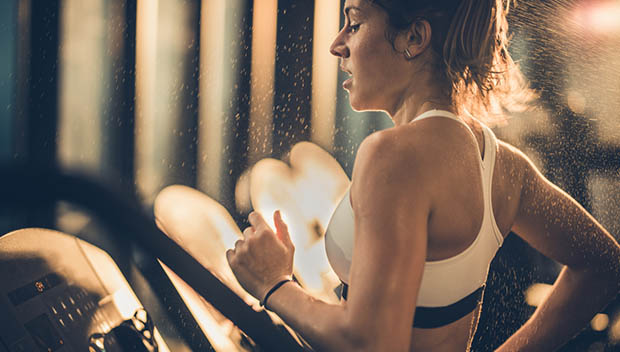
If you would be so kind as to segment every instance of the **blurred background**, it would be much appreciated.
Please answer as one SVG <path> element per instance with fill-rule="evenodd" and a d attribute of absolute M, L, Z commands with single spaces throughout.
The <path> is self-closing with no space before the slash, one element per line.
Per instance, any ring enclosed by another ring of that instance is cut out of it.
<path fill-rule="evenodd" d="M 151 209 L 158 193 L 167 185 L 180 184 L 198 189 L 223 206 L 242 230 L 246 225 L 245 218 L 251 209 L 247 177 L 254 164 L 268 157 L 288 161 L 292 147 L 301 141 L 313 142 L 332 156 L 350 178 L 357 147 L 368 134 L 392 125 L 384 113 L 357 113 L 350 109 L 346 92 L 340 88 L 345 76 L 327 49 L 343 22 L 342 1 L 330 0 L 88 0 L 3 0 L 0 9 L 0 160 L 86 172 L 139 198 L 145 209 Z M 573 196 L 618 239 L 620 227 L 620 0 L 522 0 L 511 10 L 512 54 L 541 98 L 534 110 L 513 116 L 506 125 L 493 127 L 498 136 L 522 149 L 550 179 Z M 531 313 L 538 300 L 558 272 L 558 265 L 540 256 L 512 234 L 493 263 L 483 314 L 474 345 L 476 351 L 490 351 L 514 331 Z M 567 351 L 615 351 L 620 349 L 620 306 L 618 298 L 563 350 Z M 0 215 L 0 233 L 27 226 L 56 227 L 64 211 L 55 207 Z"/>

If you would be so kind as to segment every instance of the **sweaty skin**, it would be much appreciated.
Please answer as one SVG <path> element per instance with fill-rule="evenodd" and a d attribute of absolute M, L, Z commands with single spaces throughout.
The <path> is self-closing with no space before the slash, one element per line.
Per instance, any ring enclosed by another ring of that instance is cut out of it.
<path fill-rule="evenodd" d="M 392 118 L 396 127 L 375 133 L 364 140 L 357 154 L 352 178 L 351 201 L 355 216 L 355 240 L 347 301 L 330 304 L 314 298 L 293 282 L 286 283 L 271 295 L 267 305 L 316 349 L 322 351 L 465 351 L 476 328 L 477 311 L 449 325 L 434 329 L 411 328 L 425 260 L 447 259 L 465 250 L 478 234 L 483 214 L 482 188 L 478 162 L 484 148 L 481 127 L 476 120 L 460 116 L 473 130 L 473 134 L 464 126 L 448 119 L 432 118 L 410 123 L 416 116 L 432 109 L 454 111 L 451 100 L 443 94 L 433 72 L 430 48 L 431 29 L 427 21 L 422 21 L 396 37 L 393 46 L 385 37 L 387 14 L 364 0 L 347 0 L 345 4 L 345 25 L 332 44 L 331 52 L 341 59 L 341 68 L 352 75 L 344 84 L 354 110 L 382 110 Z M 620 279 L 620 248 L 615 240 L 580 206 L 565 193 L 547 181 L 521 151 L 499 140 L 492 186 L 493 214 L 504 237 L 512 230 L 545 255 L 565 265 L 551 293 L 529 321 L 501 347 L 500 351 L 552 351 L 578 332 L 618 292 Z M 252 226 L 244 231 L 245 238 L 226 254 L 231 267 L 243 288 L 260 300 L 276 282 L 291 275 L 294 250 L 285 223 L 275 216 L 276 232 L 270 229 L 261 214 L 253 213 L 248 217 Z M 402 54 L 406 48 L 411 55 L 412 59 Z"/>

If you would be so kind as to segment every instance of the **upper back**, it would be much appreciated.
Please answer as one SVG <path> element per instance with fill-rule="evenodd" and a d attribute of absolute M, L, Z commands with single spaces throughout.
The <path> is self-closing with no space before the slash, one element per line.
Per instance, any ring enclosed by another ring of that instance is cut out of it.
<path fill-rule="evenodd" d="M 435 201 L 431 218 L 429 219 L 427 261 L 435 261 L 453 257 L 469 247 L 476 238 L 481 227 L 485 206 L 483 196 L 484 181 L 480 174 L 479 165 L 482 159 L 487 160 L 491 155 L 485 155 L 486 144 L 483 130 L 486 128 L 478 121 L 473 119 L 465 122 L 471 128 L 447 119 L 433 118 L 403 127 L 414 129 L 421 129 L 414 134 L 424 133 L 433 143 L 429 143 L 426 152 L 433 154 L 436 160 L 433 166 L 437 181 L 431 190 Z M 517 149 L 502 141 L 496 140 L 494 161 L 488 182 L 490 183 L 490 211 L 501 235 L 505 237 L 510 231 L 518 210 L 523 176 L 519 160 L 520 154 Z M 405 129 L 401 133 L 409 133 Z"/>
<path fill-rule="evenodd" d="M 491 130 L 481 125 L 467 126 L 449 119 L 457 119 L 454 115 L 444 112 L 443 116 L 451 118 L 433 118 L 383 131 L 381 136 L 395 146 L 389 152 L 382 153 L 380 158 L 393 158 L 391 165 L 397 165 L 401 175 L 423 175 L 424 180 L 404 177 L 399 182 L 410 183 L 400 185 L 402 199 L 406 199 L 410 207 L 421 206 L 417 201 L 421 195 L 411 185 L 422 182 L 424 197 L 431 200 L 427 227 L 426 264 L 416 306 L 429 307 L 448 306 L 468 296 L 485 283 L 488 267 L 513 221 L 515 206 L 505 205 L 503 199 L 517 199 L 518 189 L 508 182 L 504 170 L 508 170 L 503 144 L 498 144 Z M 343 282 L 347 283 L 353 248 L 353 210 L 347 196 L 337 208 L 328 226 L 326 237 L 326 250 L 333 268 Z M 356 196 L 352 190 L 350 202 L 355 203 Z M 389 173 L 395 170 L 384 170 Z M 372 187 L 383 187 L 378 184 Z"/>
<path fill-rule="evenodd" d="M 424 174 L 433 176 L 424 180 L 425 199 L 431 199 L 427 235 L 426 265 L 418 297 L 418 304 L 421 297 L 441 296 L 441 292 L 455 290 L 434 285 L 438 279 L 457 284 L 472 275 L 452 275 L 458 272 L 458 265 L 438 265 L 439 269 L 427 275 L 427 268 L 433 266 L 432 262 L 457 257 L 469 248 L 479 236 L 484 218 L 492 217 L 497 230 L 487 237 L 489 247 L 494 246 L 487 254 L 484 260 L 474 263 L 478 270 L 475 280 L 486 280 L 486 270 L 500 242 L 512 226 L 518 206 L 522 175 L 515 166 L 516 152 L 509 145 L 498 141 L 493 149 L 488 146 L 483 134 L 484 127 L 476 121 L 468 121 L 468 126 L 444 118 L 433 118 L 379 132 L 395 147 L 379 157 L 394 158 L 390 165 L 399 165 L 399 173 L 420 175 L 413 168 L 424 167 Z M 341 202 L 329 225 L 326 237 L 326 246 L 331 265 L 341 279 L 346 282 L 353 244 L 353 213 L 348 197 Z M 471 313 L 461 319 L 436 329 L 424 329 L 419 333 L 415 327 L 412 342 L 424 350 L 434 350 L 438 341 L 452 341 L 456 346 L 466 344 L 470 334 L 471 318 L 475 314 Z M 481 158 L 489 158 L 483 154 L 494 154 L 495 160 L 489 174 L 490 179 L 484 182 L 481 171 Z M 415 200 L 418 195 L 410 190 L 420 188 L 403 186 L 401 197 L 411 200 L 411 206 L 416 206 Z M 426 305 L 430 307 L 448 306 L 452 298 L 443 297 L 439 305 Z M 485 205 L 483 190 L 485 183 L 489 186 L 487 193 L 490 197 Z M 405 178 L 399 182 L 420 182 L 414 178 Z M 351 192 L 351 202 L 355 204 L 356 194 Z M 359 178 L 354 169 L 354 182 Z M 465 264 L 472 264 L 470 255 Z M 470 288 L 458 287 L 459 292 Z M 430 284 L 423 281 L 431 277 Z M 346 269 L 339 272 L 338 267 Z"/>
<path fill-rule="evenodd" d="M 443 137 L 433 139 L 441 141 L 441 148 L 434 146 L 430 152 L 436 153 L 437 159 L 443 161 L 435 165 L 440 169 L 435 171 L 440 178 L 434 191 L 435 200 L 434 216 L 429 220 L 427 250 L 427 260 L 440 260 L 453 257 L 467 249 L 478 236 L 485 208 L 482 192 L 483 182 L 478 171 L 479 159 L 490 157 L 484 154 L 485 148 L 484 127 L 476 120 L 467 121 L 470 131 L 461 125 L 445 119 L 429 119 L 426 124 L 412 127 L 428 129 L 426 133 L 437 133 Z M 519 205 L 523 174 L 519 160 L 520 153 L 513 147 L 497 139 L 495 150 L 495 157 L 490 184 L 491 209 L 485 210 L 493 213 L 493 218 L 499 232 L 504 237 L 508 234 L 516 216 Z M 436 329 L 413 329 L 411 350 L 442 351 L 463 350 L 469 345 L 476 327 L 479 311 L 477 310 L 453 323 Z"/>

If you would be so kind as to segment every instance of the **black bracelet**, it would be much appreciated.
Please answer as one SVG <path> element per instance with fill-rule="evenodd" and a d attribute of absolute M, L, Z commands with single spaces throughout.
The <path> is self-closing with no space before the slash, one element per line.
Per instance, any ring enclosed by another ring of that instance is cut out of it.
<path fill-rule="evenodd" d="M 284 279 L 273 286 L 267 293 L 262 301 L 260 301 L 260 306 L 265 306 L 269 297 L 278 289 L 286 283 L 293 280 L 289 279 Z"/>

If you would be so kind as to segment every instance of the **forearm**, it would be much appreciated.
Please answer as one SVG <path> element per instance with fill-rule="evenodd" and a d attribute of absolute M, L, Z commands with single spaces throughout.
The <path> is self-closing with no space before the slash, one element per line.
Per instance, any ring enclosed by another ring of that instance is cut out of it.
<path fill-rule="evenodd" d="M 346 323 L 346 309 L 345 305 L 328 304 L 309 295 L 298 285 L 292 282 L 286 284 L 277 290 L 269 299 L 267 305 L 269 309 L 277 314 L 292 328 L 311 344 L 315 350 L 326 351 L 344 351 L 358 349 L 356 338 L 351 335 Z"/>
<path fill-rule="evenodd" d="M 565 267 L 560 274 L 554 285 L 553 289 L 545 301 L 541 304 L 527 323 L 523 326 L 499 348 L 497 352 L 510 351 L 552 351 L 560 347 L 587 325 L 594 315 L 604 308 L 618 293 L 618 272 L 598 273 L 592 273 L 572 270 Z"/>

